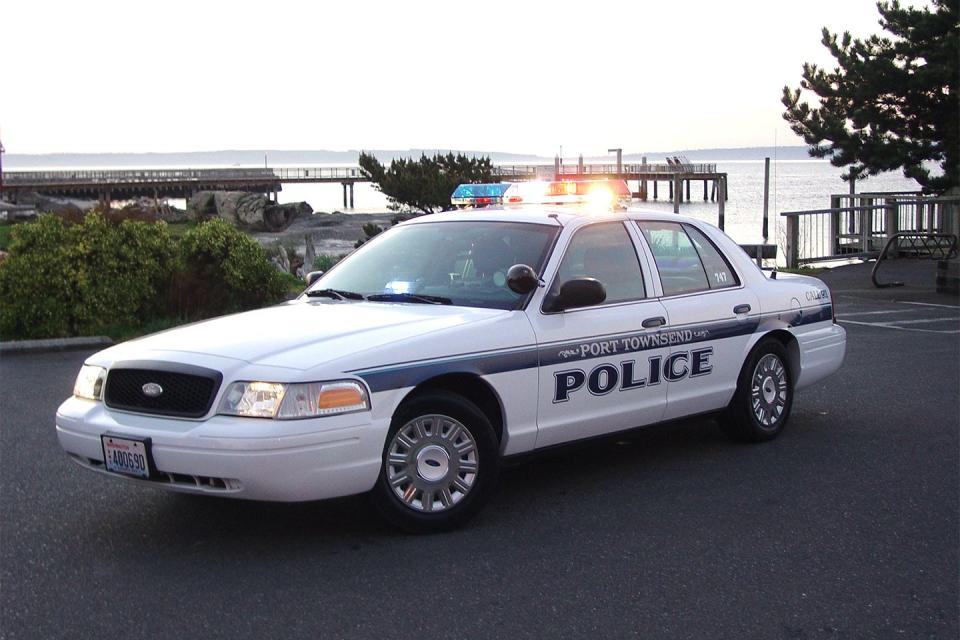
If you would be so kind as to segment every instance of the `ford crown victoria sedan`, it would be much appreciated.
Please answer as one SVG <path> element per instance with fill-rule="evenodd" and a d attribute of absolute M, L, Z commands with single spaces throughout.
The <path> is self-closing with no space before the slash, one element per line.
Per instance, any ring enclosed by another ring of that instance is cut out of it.
<path fill-rule="evenodd" d="M 56 430 L 61 446 L 81 466 L 101 473 L 183 492 L 272 501 L 306 501 L 367 492 L 387 519 L 408 530 L 429 531 L 459 526 L 490 497 L 503 457 L 697 414 L 715 414 L 724 431 L 735 439 L 756 442 L 774 439 L 787 423 L 796 392 L 838 370 L 845 355 L 845 331 L 835 322 L 829 289 L 814 277 L 764 274 L 729 237 L 707 223 L 675 215 L 540 208 L 522 210 L 477 209 L 425 216 L 401 224 L 373 239 L 311 284 L 298 299 L 273 307 L 205 321 L 117 345 L 91 356 L 80 371 L 73 395 L 57 409 Z"/>

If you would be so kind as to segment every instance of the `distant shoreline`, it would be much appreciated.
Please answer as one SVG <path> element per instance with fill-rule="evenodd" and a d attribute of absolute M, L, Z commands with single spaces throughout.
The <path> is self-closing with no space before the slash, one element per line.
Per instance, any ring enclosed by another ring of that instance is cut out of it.
<path fill-rule="evenodd" d="M 268 166 L 342 164 L 356 165 L 360 151 L 298 150 L 226 150 L 216 151 L 155 153 L 57 153 L 33 154 L 5 153 L 3 159 L 4 169 L 12 171 L 51 168 L 173 167 L 200 167 L 263 166 L 265 158 Z M 694 162 L 762 161 L 767 156 L 781 161 L 814 160 L 808 155 L 806 146 L 785 146 L 781 147 L 761 147 L 725 148 L 627 153 L 623 157 L 624 162 L 639 162 L 643 156 L 651 163 L 663 162 L 666 157 L 683 156 Z M 554 158 L 532 154 L 519 154 L 491 151 L 463 151 L 466 155 L 489 156 L 496 164 L 552 164 Z M 375 150 L 371 152 L 384 162 L 401 157 L 418 157 L 422 153 L 448 152 L 442 149 L 409 149 L 405 150 Z M 585 162 L 616 162 L 611 155 L 584 157 Z M 565 155 L 565 163 L 576 161 L 577 155 Z"/>

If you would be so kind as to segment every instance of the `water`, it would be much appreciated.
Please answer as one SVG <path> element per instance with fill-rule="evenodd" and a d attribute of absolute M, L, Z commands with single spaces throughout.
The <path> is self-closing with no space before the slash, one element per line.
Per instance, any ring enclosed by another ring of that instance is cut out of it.
<path fill-rule="evenodd" d="M 783 224 L 779 212 L 830 207 L 830 194 L 847 193 L 850 187 L 841 179 L 842 169 L 834 167 L 825 161 L 813 160 L 771 161 L 770 206 L 770 243 L 778 243 Z M 761 243 L 762 236 L 764 161 L 728 161 L 718 160 L 717 170 L 728 174 L 729 197 L 725 207 L 725 231 L 740 243 Z M 285 185 L 279 196 L 280 202 L 306 201 L 317 211 L 343 211 L 342 188 L 340 184 L 299 184 Z M 920 188 L 916 182 L 906 178 L 899 172 L 890 172 L 858 182 L 857 191 L 914 191 Z M 681 203 L 681 214 L 717 224 L 718 206 L 716 202 L 703 202 L 703 187 L 701 182 L 692 182 L 690 191 L 691 203 Z M 386 210 L 387 199 L 369 183 L 355 184 L 354 201 L 356 213 L 374 213 Z M 648 185 L 650 198 L 647 202 L 635 201 L 633 209 L 673 213 L 667 182 L 661 181 L 659 187 L 659 201 L 652 200 L 652 184 Z"/>

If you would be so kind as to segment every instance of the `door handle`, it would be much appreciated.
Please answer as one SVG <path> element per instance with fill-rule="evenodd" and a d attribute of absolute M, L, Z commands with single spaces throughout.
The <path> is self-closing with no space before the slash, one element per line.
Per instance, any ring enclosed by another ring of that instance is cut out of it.
<path fill-rule="evenodd" d="M 666 324 L 666 319 L 661 316 L 659 317 L 654 317 L 646 319 L 642 322 L 643 328 L 654 328 L 659 327 Z"/>
<path fill-rule="evenodd" d="M 746 314 L 751 311 L 751 305 L 747 304 L 741 304 L 733 307 L 733 312 L 737 315 Z"/>

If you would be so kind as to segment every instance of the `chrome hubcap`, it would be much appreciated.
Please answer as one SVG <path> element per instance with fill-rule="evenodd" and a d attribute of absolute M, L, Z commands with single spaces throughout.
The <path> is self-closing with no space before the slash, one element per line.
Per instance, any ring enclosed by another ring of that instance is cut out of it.
<path fill-rule="evenodd" d="M 753 412 L 759 423 L 762 427 L 770 428 L 774 427 L 781 417 L 786 407 L 788 396 L 788 381 L 785 367 L 779 358 L 773 354 L 767 354 L 758 362 L 752 377 L 751 400 Z"/>
<path fill-rule="evenodd" d="M 463 499 L 475 484 L 478 468 L 478 453 L 476 443 L 472 435 L 459 421 L 444 415 L 426 415 L 415 418 L 398 430 L 389 444 L 386 463 L 387 479 L 395 496 L 408 507 L 420 512 L 438 512 L 451 508 Z"/>

